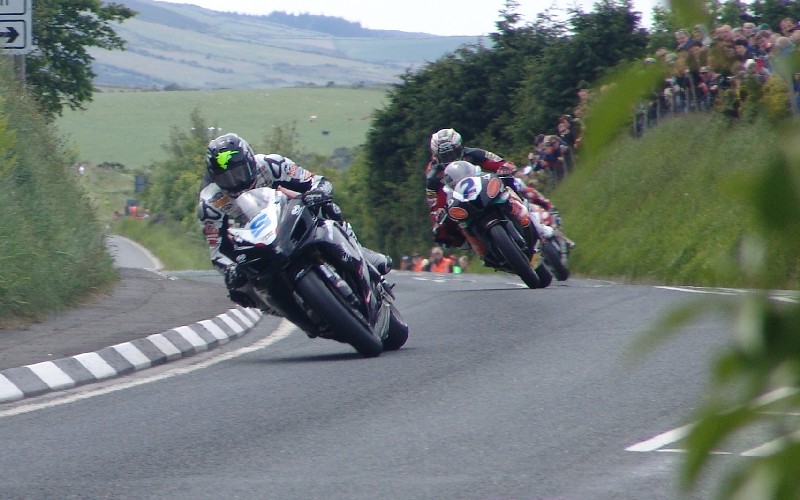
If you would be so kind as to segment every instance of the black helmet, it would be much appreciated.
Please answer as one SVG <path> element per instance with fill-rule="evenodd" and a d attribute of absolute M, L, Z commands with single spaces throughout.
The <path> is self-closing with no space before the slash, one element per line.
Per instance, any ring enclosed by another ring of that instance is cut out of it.
<path fill-rule="evenodd" d="M 253 150 L 245 140 L 233 133 L 229 133 L 216 138 L 209 143 L 206 155 L 206 163 L 207 169 L 212 179 L 222 190 L 237 193 L 253 186 L 256 176 L 257 168 Z"/>

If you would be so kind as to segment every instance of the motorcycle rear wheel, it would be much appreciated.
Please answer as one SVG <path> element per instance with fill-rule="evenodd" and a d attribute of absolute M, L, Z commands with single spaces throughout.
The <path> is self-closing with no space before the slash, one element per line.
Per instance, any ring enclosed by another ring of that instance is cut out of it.
<path fill-rule="evenodd" d="M 376 357 L 380 355 L 384 347 L 380 339 L 374 335 L 371 329 L 359 318 L 339 294 L 328 287 L 323 279 L 314 272 L 308 272 L 299 279 L 296 285 L 299 294 L 318 315 L 327 322 L 337 339 L 350 345 L 364 357 Z"/>
<path fill-rule="evenodd" d="M 561 257 L 561 253 L 556 244 L 551 241 L 546 241 L 542 243 L 542 251 L 545 263 L 554 276 L 559 281 L 566 281 L 569 277 L 570 273 L 568 268 L 564 264 Z"/>
<path fill-rule="evenodd" d="M 534 289 L 543 287 L 540 279 L 537 273 L 531 266 L 531 264 L 520 248 L 516 245 L 508 233 L 506 227 L 500 223 L 490 228 L 490 235 L 497 250 L 504 258 L 510 267 L 523 281 L 529 288 Z"/>

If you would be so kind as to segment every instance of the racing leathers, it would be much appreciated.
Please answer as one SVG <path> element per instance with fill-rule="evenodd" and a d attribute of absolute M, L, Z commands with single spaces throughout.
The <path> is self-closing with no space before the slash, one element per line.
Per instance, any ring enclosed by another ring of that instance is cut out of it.
<path fill-rule="evenodd" d="M 443 180 L 444 170 L 447 165 L 439 162 L 434 156 L 426 166 L 426 195 L 432 227 L 435 242 L 446 247 L 466 247 L 465 238 L 456 222 L 446 216 L 445 209 L 447 194 Z M 461 159 L 478 166 L 483 170 L 495 173 L 501 177 L 506 185 L 511 187 L 516 193 L 520 187 L 518 181 L 513 175 L 517 168 L 513 162 L 506 160 L 494 153 L 480 148 L 464 147 Z"/>
<path fill-rule="evenodd" d="M 227 228 L 232 227 L 240 227 L 246 223 L 241 216 L 241 211 L 234 202 L 241 193 L 229 193 L 222 189 L 207 176 L 199 195 L 198 215 L 204 235 L 209 246 L 211 261 L 214 267 L 224 275 L 231 300 L 245 307 L 254 307 L 255 303 L 252 298 L 242 291 L 247 282 L 245 277 L 237 273 L 236 264 L 231 257 L 232 246 L 227 237 Z M 276 189 L 282 187 L 300 193 L 315 192 L 328 199 L 332 198 L 333 186 L 325 177 L 311 172 L 297 165 L 293 160 L 278 154 L 256 154 L 256 178 L 253 186 L 246 190 L 264 187 Z M 381 274 L 386 274 L 391 268 L 391 258 L 362 246 L 363 254 L 372 267 Z M 351 226 L 342 219 L 341 210 L 335 203 L 329 202 L 322 207 L 324 216 L 342 223 L 347 233 L 357 241 Z"/>

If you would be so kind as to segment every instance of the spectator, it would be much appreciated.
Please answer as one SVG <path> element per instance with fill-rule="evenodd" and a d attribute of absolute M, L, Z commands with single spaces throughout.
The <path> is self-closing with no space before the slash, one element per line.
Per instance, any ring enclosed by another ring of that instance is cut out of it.
<path fill-rule="evenodd" d="M 794 72 L 792 77 L 793 85 L 793 94 L 794 98 L 792 102 L 793 102 L 793 109 L 795 113 L 800 112 L 800 72 Z"/>
<path fill-rule="evenodd" d="M 760 68 L 757 62 L 752 59 L 750 59 L 745 62 L 744 67 L 746 73 L 743 77 L 747 78 L 749 77 L 754 79 L 758 84 L 763 85 L 768 79 L 771 73 L 765 68 Z"/>
<path fill-rule="evenodd" d="M 695 41 L 700 42 L 702 46 L 707 48 L 711 46 L 712 40 L 707 27 L 703 24 L 696 24 L 693 29 L 692 37 Z"/>
<path fill-rule="evenodd" d="M 769 30 L 759 30 L 753 38 L 755 43 L 753 49 L 754 55 L 765 60 L 769 58 L 772 48 L 772 39 L 773 33 Z"/>
<path fill-rule="evenodd" d="M 736 60 L 740 63 L 744 63 L 748 59 L 753 59 L 756 55 L 754 50 L 745 39 L 737 39 L 734 43 L 734 48 L 735 56 Z"/>
<path fill-rule="evenodd" d="M 400 263 L 399 270 L 411 270 L 412 265 L 412 261 L 410 257 L 407 255 L 402 255 Z"/>
<path fill-rule="evenodd" d="M 789 55 L 794 52 L 795 46 L 794 42 L 788 37 L 784 36 L 780 36 L 775 39 L 773 51 L 773 57 L 784 57 Z"/>
<path fill-rule="evenodd" d="M 560 116 L 557 126 L 558 134 L 565 144 L 571 148 L 575 148 L 575 134 L 572 129 L 574 121 L 571 115 L 564 114 Z"/>
<path fill-rule="evenodd" d="M 466 272 L 469 262 L 468 256 L 461 256 L 454 260 L 453 273 L 460 274 Z"/>
<path fill-rule="evenodd" d="M 442 247 L 437 246 L 433 246 L 430 253 L 430 258 L 428 262 L 424 267 L 425 271 L 440 273 L 452 273 L 454 262 L 448 257 L 444 256 Z"/>
<path fill-rule="evenodd" d="M 715 81 L 716 75 L 712 73 L 711 68 L 707 66 L 701 67 L 698 76 L 697 95 L 700 110 L 710 110 L 713 106 L 719 91 L 719 88 Z"/>
<path fill-rule="evenodd" d="M 562 146 L 561 140 L 558 136 L 552 135 L 544 136 L 544 138 L 538 148 L 538 160 L 534 170 L 545 170 L 548 174 L 554 184 L 558 182 L 564 178 L 565 173 L 561 146 Z"/>
<path fill-rule="evenodd" d="M 559 119 L 557 126 L 557 132 L 562 144 L 562 156 L 566 172 L 571 172 L 574 167 L 574 159 L 573 152 L 575 148 L 576 137 L 572 129 L 573 123 L 573 118 L 569 115 L 562 115 Z"/>
<path fill-rule="evenodd" d="M 425 270 L 425 268 L 428 264 L 428 260 L 422 258 L 420 254 L 414 253 L 412 256 L 412 261 L 411 270 L 417 272 L 421 272 Z"/>
<path fill-rule="evenodd" d="M 796 26 L 795 22 L 789 17 L 784 17 L 786 18 L 781 19 L 779 23 L 779 30 L 781 34 L 785 37 L 789 38 L 795 30 Z"/>
<path fill-rule="evenodd" d="M 713 30 L 712 40 L 723 42 L 732 42 L 732 26 L 725 24 L 717 27 Z"/>
<path fill-rule="evenodd" d="M 684 50 L 688 50 L 688 45 L 691 40 L 689 33 L 685 29 L 680 29 L 674 33 L 674 37 L 676 42 L 676 53 Z"/>
<path fill-rule="evenodd" d="M 756 32 L 756 27 L 755 23 L 751 22 L 746 22 L 742 24 L 742 30 L 745 35 L 747 40 L 752 44 L 752 39 Z"/>

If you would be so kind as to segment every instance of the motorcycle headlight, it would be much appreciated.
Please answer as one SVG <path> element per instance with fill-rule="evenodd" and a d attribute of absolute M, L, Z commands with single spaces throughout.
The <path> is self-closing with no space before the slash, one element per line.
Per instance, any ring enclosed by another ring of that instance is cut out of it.
<path fill-rule="evenodd" d="M 488 182 L 486 190 L 487 190 L 487 194 L 490 198 L 494 198 L 498 196 L 503 187 L 502 183 L 498 178 L 494 177 Z"/>
<path fill-rule="evenodd" d="M 468 212 L 464 208 L 458 207 L 449 207 L 448 210 L 448 215 L 454 219 L 461 220 L 467 218 Z"/>

